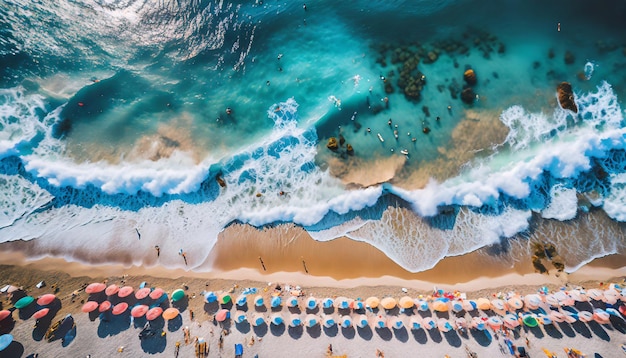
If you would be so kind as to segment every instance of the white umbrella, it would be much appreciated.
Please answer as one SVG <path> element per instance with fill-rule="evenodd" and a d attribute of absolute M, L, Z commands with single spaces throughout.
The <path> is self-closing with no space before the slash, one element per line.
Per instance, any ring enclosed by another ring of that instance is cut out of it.
<path fill-rule="evenodd" d="M 356 320 L 356 324 L 359 328 L 363 328 L 369 324 L 368 319 L 366 315 L 359 315 L 359 316 Z"/>
<path fill-rule="evenodd" d="M 410 321 L 410 326 L 412 330 L 417 330 L 421 328 L 422 326 L 422 321 L 419 316 L 411 316 Z"/>
<path fill-rule="evenodd" d="M 319 321 L 318 317 L 312 314 L 309 314 L 306 316 L 305 323 L 307 327 L 312 327 L 318 324 L 319 322 Z"/>
<path fill-rule="evenodd" d="M 541 299 L 539 295 L 535 294 L 529 294 L 524 297 L 524 302 L 526 306 L 530 309 L 537 309 L 541 303 Z"/>
<path fill-rule="evenodd" d="M 339 321 L 342 327 L 344 328 L 348 328 L 352 326 L 352 318 L 348 315 L 344 315 L 340 317 Z"/>
<path fill-rule="evenodd" d="M 322 318 L 323 325 L 328 328 L 332 327 L 332 326 L 336 325 L 336 322 L 333 316 L 331 315 L 324 315 Z"/>
<path fill-rule="evenodd" d="M 402 319 L 401 318 L 396 316 L 389 320 L 390 328 L 397 329 L 401 329 L 403 326 L 404 328 L 404 323 Z"/>

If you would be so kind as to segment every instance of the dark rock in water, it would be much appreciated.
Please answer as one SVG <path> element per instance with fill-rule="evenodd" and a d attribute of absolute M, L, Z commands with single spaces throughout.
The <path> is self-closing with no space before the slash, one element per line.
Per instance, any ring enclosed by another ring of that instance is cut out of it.
<path fill-rule="evenodd" d="M 574 99 L 572 88 L 570 83 L 566 82 L 563 82 L 557 86 L 558 99 L 560 106 L 564 109 L 570 110 L 577 114 L 578 109 Z"/>
<path fill-rule="evenodd" d="M 473 104 L 474 101 L 476 97 L 476 95 L 473 90 L 470 87 L 466 87 L 461 93 L 461 98 L 463 102 L 469 104 Z"/>
<path fill-rule="evenodd" d="M 344 145 L 346 141 L 344 137 L 340 134 L 339 137 L 339 145 L 342 146 Z"/>
<path fill-rule="evenodd" d="M 534 61 L 533 64 L 533 69 L 537 69 L 540 68 L 541 64 L 539 61 Z"/>
<path fill-rule="evenodd" d="M 549 49 L 548 54 L 548 58 L 551 59 L 555 57 L 554 49 L 550 48 L 552 49 Z"/>
<path fill-rule="evenodd" d="M 496 51 L 500 54 L 501 54 L 505 53 L 506 49 L 506 48 L 504 43 L 500 43 L 498 47 L 498 51 Z"/>
<path fill-rule="evenodd" d="M 541 259 L 535 255 L 533 255 L 532 258 L 532 263 L 535 270 L 542 274 L 547 273 L 548 273 L 548 269 L 545 267 L 541 261 Z"/>
<path fill-rule="evenodd" d="M 424 127 L 423 129 L 423 133 L 426 134 L 430 133 L 430 131 L 431 131 L 429 127 Z"/>
<path fill-rule="evenodd" d="M 330 137 L 327 144 L 327 148 L 331 150 L 336 151 L 338 148 L 338 143 L 336 138 L 334 137 Z"/>
<path fill-rule="evenodd" d="M 427 106 L 423 106 L 422 109 L 422 110 L 427 117 L 431 116 L 430 115 L 430 112 L 428 107 Z"/>
<path fill-rule="evenodd" d="M 457 99 L 458 98 L 458 94 L 459 90 L 458 86 L 455 85 L 457 84 L 452 84 L 448 86 L 448 88 L 450 92 L 451 96 L 453 99 Z"/>
<path fill-rule="evenodd" d="M 476 74 L 475 73 L 473 69 L 469 68 L 464 73 L 464 80 L 471 86 L 475 85 L 477 82 Z"/>
<path fill-rule="evenodd" d="M 355 127 L 354 131 L 356 132 L 360 130 L 362 126 L 359 122 L 355 121 L 354 122 L 354 127 Z"/>
<path fill-rule="evenodd" d="M 494 78 L 498 79 L 499 77 L 499 76 L 497 72 L 493 72 L 492 74 Z"/>
<path fill-rule="evenodd" d="M 354 154 L 354 150 L 352 146 L 350 145 L 352 144 L 347 144 L 346 148 L 347 152 L 349 155 L 353 155 Z"/>
<path fill-rule="evenodd" d="M 393 86 L 388 82 L 386 82 L 384 86 L 385 93 L 390 94 L 394 92 Z"/>
<path fill-rule="evenodd" d="M 219 187 L 226 187 L 226 183 L 223 178 L 220 175 L 216 176 L 216 178 L 217 183 L 221 186 Z"/>
<path fill-rule="evenodd" d="M 564 62 L 569 65 L 574 63 L 575 62 L 575 58 L 574 54 L 570 51 L 566 51 L 564 58 Z"/>

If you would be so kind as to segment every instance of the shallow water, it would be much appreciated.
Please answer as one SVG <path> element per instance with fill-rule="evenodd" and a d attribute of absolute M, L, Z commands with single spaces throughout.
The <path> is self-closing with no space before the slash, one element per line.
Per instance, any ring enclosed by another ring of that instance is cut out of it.
<path fill-rule="evenodd" d="M 148 263 L 154 244 L 164 248 L 163 266 L 182 266 L 175 251 L 194 251 L 190 267 L 203 265 L 221 230 L 235 220 L 259 226 L 287 222 L 303 226 L 317 241 L 346 236 L 372 244 L 410 272 L 426 270 L 443 257 L 462 254 L 493 245 L 497 252 L 547 238 L 574 235 L 588 251 L 571 253 L 566 265 L 572 270 L 596 257 L 624 252 L 624 177 L 626 157 L 622 100 L 626 94 L 626 37 L 622 21 L 626 6 L 609 1 L 588 2 L 445 1 L 317 2 L 306 5 L 276 1 L 224 2 L 82 1 L 9 1 L 0 5 L 0 55 L 5 64 L 0 82 L 0 168 L 3 210 L 1 217 L 0 241 L 36 239 L 39 251 L 80 261 Z M 562 80 L 572 82 L 578 114 L 559 108 L 554 89 Z M 475 99 L 471 105 L 460 100 L 466 68 L 476 71 Z M 610 225 L 586 225 L 589 210 L 600 210 Z M 341 139 L 337 152 L 325 148 L 330 136 Z M 410 99 L 403 91 L 414 81 Z"/>

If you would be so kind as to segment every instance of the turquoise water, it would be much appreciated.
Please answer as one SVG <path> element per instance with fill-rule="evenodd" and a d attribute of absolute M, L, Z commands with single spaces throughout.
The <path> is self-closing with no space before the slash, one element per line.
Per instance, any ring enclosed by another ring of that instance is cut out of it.
<path fill-rule="evenodd" d="M 624 217 L 622 99 L 626 94 L 624 5 L 612 2 L 466 1 L 376 1 L 295 3 L 275 1 L 220 2 L 88 1 L 8 1 L 0 5 L 1 119 L 0 146 L 4 210 L 0 240 L 35 239 L 42 251 L 82 261 L 115 261 L 116 254 L 137 245 L 135 228 L 141 228 L 145 252 L 158 243 L 167 253 L 197 247 L 191 266 L 201 268 L 221 229 L 238 220 L 260 226 L 282 221 L 302 225 L 319 241 L 344 235 L 373 244 L 410 271 L 424 270 L 443 258 L 532 234 L 533 213 L 561 222 L 575 219 L 583 212 L 571 194 L 587 195 L 596 209 L 605 211 L 619 232 Z M 384 213 L 389 195 L 401 198 L 414 213 L 400 233 Z M 568 266 L 571 270 L 595 257 L 624 250 L 623 234 L 619 239 L 592 252 L 572 252 Z M 561 110 L 554 90 L 561 81 L 572 82 L 579 114 Z M 477 75 L 473 104 L 463 103 L 460 92 L 467 86 L 462 75 L 470 67 Z M 448 207 L 458 215 L 452 228 L 427 223 Z M 355 150 L 349 154 L 345 144 L 335 153 L 325 147 L 329 138 L 342 136 Z M 398 80 L 418 82 L 419 97 L 408 98 Z M 420 256 L 403 254 L 416 240 L 427 241 Z M 179 266 L 178 258 L 164 256 L 163 265 Z M 97 236 L 98 243 L 87 249 L 84 244 Z M 147 260 L 139 255 L 128 260 L 140 264 Z M 377 226 L 368 233 L 358 230 L 365 225 Z M 447 245 L 427 245 L 434 240 L 451 242 Z M 216 176 L 224 179 L 225 189 L 216 184 Z M 353 183 L 376 186 L 354 189 Z M 103 249 L 111 255 L 97 256 Z"/>

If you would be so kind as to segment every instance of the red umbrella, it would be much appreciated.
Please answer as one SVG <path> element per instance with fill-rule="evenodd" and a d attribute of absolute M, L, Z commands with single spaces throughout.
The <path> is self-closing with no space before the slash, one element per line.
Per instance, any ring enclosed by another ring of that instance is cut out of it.
<path fill-rule="evenodd" d="M 125 286 L 121 288 L 120 288 L 118 292 L 118 297 L 123 298 L 128 296 L 133 293 L 133 288 L 129 286 Z"/>
<path fill-rule="evenodd" d="M 37 304 L 41 306 L 45 306 L 48 305 L 53 302 L 56 298 L 57 297 L 53 294 L 45 294 L 43 295 L 37 299 Z"/>
<path fill-rule="evenodd" d="M 99 303 L 95 301 L 87 301 L 82 307 L 82 312 L 88 313 L 94 311 L 99 305 Z"/>
<path fill-rule="evenodd" d="M 135 293 L 135 297 L 139 300 L 146 298 L 150 293 L 151 292 L 150 288 L 145 287 L 140 289 Z"/>
<path fill-rule="evenodd" d="M 120 289 L 119 286 L 115 284 L 111 284 L 105 289 L 105 293 L 107 296 L 111 296 L 116 294 Z"/>
<path fill-rule="evenodd" d="M 10 316 L 11 316 L 11 311 L 7 310 L 1 310 L 0 313 L 0 321 L 4 320 L 5 319 Z"/>
<path fill-rule="evenodd" d="M 85 292 L 89 294 L 101 292 L 104 290 L 105 290 L 106 286 L 104 283 L 98 283 L 93 283 L 89 285 L 85 288 Z"/>
<path fill-rule="evenodd" d="M 150 292 L 149 297 L 152 299 L 156 300 L 160 298 L 164 293 L 164 290 L 160 288 L 157 288 Z"/>
<path fill-rule="evenodd" d="M 35 319 L 39 319 L 44 317 L 45 316 L 49 313 L 49 308 L 44 308 L 40 310 L 39 310 L 33 314 L 33 316 Z"/>
<path fill-rule="evenodd" d="M 149 320 L 153 320 L 159 317 L 163 313 L 163 309 L 159 307 L 155 307 L 151 309 L 146 313 L 146 319 Z"/>
<path fill-rule="evenodd" d="M 111 307 L 112 305 L 110 301 L 106 300 L 99 305 L 99 312 L 103 312 L 108 311 Z"/>
<path fill-rule="evenodd" d="M 126 311 L 128 307 L 128 304 L 124 302 L 120 302 L 122 303 L 119 303 L 113 307 L 112 312 L 113 315 L 119 315 Z"/>
<path fill-rule="evenodd" d="M 228 317 L 228 313 L 230 312 L 226 309 L 221 309 L 216 313 L 215 317 L 218 322 L 222 322 L 226 320 Z"/>
<path fill-rule="evenodd" d="M 138 318 L 143 316 L 148 312 L 149 308 L 147 305 L 139 305 L 134 307 L 133 307 L 131 311 L 131 316 Z"/>
<path fill-rule="evenodd" d="M 622 305 L 620 305 L 618 309 L 619 309 L 619 311 L 622 315 L 626 316 L 626 306 Z M 1 316 L 0 315 L 0 320 L 2 320 Z M 1 311 L 0 314 L 2 313 Z"/>

